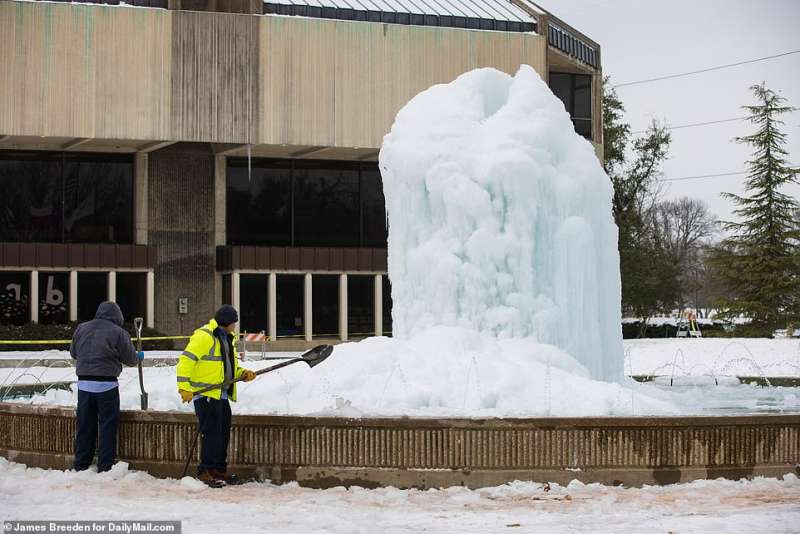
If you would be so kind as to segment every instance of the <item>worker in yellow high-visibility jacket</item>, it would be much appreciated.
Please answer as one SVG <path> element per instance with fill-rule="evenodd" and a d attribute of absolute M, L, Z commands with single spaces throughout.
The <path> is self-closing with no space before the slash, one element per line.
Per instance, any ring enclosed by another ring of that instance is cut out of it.
<path fill-rule="evenodd" d="M 235 481 L 235 477 L 227 475 L 227 454 L 231 425 L 231 410 L 229 401 L 236 401 L 236 384 L 232 383 L 226 387 L 222 385 L 238 378 L 248 381 L 255 379 L 255 372 L 240 367 L 236 355 L 236 337 L 234 333 L 238 317 L 236 309 L 229 305 L 223 305 L 208 323 L 195 331 L 179 359 L 177 367 L 177 388 L 183 402 L 193 401 L 201 436 L 201 456 L 198 468 L 198 478 L 210 486 L 219 487 Z M 196 395 L 195 391 L 214 385 L 221 387 Z"/>

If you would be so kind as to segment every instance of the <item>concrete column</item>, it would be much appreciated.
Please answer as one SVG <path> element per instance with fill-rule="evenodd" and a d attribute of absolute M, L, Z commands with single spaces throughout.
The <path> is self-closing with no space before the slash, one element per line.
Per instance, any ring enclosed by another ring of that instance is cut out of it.
<path fill-rule="evenodd" d="M 374 280 L 374 327 L 376 336 L 383 336 L 382 321 L 382 286 L 383 288 L 382 279 L 382 275 L 375 275 Z"/>
<path fill-rule="evenodd" d="M 116 271 L 109 271 L 107 281 L 107 300 L 111 301 L 116 302 Z"/>
<path fill-rule="evenodd" d="M 348 298 L 347 287 L 348 283 L 347 278 L 347 274 L 341 274 L 339 280 L 339 333 L 341 341 L 346 341 L 348 338 Z"/>
<path fill-rule="evenodd" d="M 214 237 L 216 246 L 223 246 L 227 244 L 226 241 L 226 156 L 214 156 Z"/>
<path fill-rule="evenodd" d="M 39 272 L 35 270 L 30 272 L 30 321 L 33 323 L 38 323 L 39 315 Z"/>
<path fill-rule="evenodd" d="M 313 330 L 312 317 L 313 313 L 312 276 L 310 273 L 306 273 L 304 277 L 304 317 L 303 321 L 304 325 L 305 341 L 311 341 L 313 336 Z"/>
<path fill-rule="evenodd" d="M 148 244 L 148 154 L 144 152 L 137 152 L 135 156 L 134 197 L 134 243 L 140 245 L 144 245 Z"/>
<path fill-rule="evenodd" d="M 230 304 L 235 307 L 237 311 L 241 317 L 240 302 L 240 273 L 237 271 L 233 271 L 231 274 L 231 300 Z"/>
<path fill-rule="evenodd" d="M 69 319 L 72 323 L 78 320 L 78 272 L 73 270 L 69 274 Z"/>
<path fill-rule="evenodd" d="M 271 341 L 277 339 L 277 319 L 276 314 L 277 310 L 276 301 L 277 303 L 276 282 L 276 273 L 269 273 L 268 278 L 268 294 L 267 298 L 268 306 L 268 335 Z"/>
<path fill-rule="evenodd" d="M 155 285 L 154 272 L 149 270 L 146 274 L 146 312 L 145 323 L 148 328 L 154 328 L 155 311 Z"/>

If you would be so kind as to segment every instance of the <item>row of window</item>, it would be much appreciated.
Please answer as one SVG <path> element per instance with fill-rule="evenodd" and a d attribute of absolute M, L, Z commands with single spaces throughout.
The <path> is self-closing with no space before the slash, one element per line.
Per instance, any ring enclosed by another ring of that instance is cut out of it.
<path fill-rule="evenodd" d="M 303 160 L 229 158 L 227 170 L 227 241 L 229 245 L 365 247 L 385 247 L 387 240 L 385 202 L 380 173 L 376 163 Z"/>
<path fill-rule="evenodd" d="M 0 232 L 0 242 L 99 243 L 131 243 L 133 239 L 133 158 L 127 155 L 44 152 L 0 151 Z"/>
<path fill-rule="evenodd" d="M 376 163 L 314 160 L 228 158 L 227 166 L 226 207 L 228 245 L 284 246 L 385 247 L 387 242 L 387 225 L 381 176 Z M 130 155 L 52 152 L 0 151 L 0 242 L 97 243 L 132 243 L 134 202 L 133 187 L 133 160 Z M 566 73 L 550 73 L 550 87 L 562 101 L 573 120 L 577 132 L 590 140 L 592 135 L 591 76 Z"/>
<path fill-rule="evenodd" d="M 65 324 L 69 322 L 70 285 L 69 280 L 69 272 L 58 272 L 40 271 L 38 275 L 38 323 L 43 324 Z M 0 324 L 24 325 L 30 321 L 31 272 L 0 271 Z M 132 322 L 133 317 L 144 317 L 146 310 L 146 274 L 135 272 L 116 272 L 116 300 L 122 311 L 126 322 Z M 79 321 L 89 320 L 93 318 L 100 303 L 108 299 L 108 272 L 85 272 L 77 272 L 77 312 Z"/>
<path fill-rule="evenodd" d="M 303 336 L 305 331 L 304 303 L 305 295 L 304 274 L 277 274 L 276 279 L 276 324 L 278 337 Z M 349 338 L 375 335 L 374 275 L 347 275 L 347 325 Z M 313 274 L 312 279 L 312 336 L 334 337 L 339 335 L 339 316 L 341 304 L 339 300 L 339 275 L 327 275 Z M 269 332 L 268 274 L 240 274 L 240 332 Z M 388 278 L 385 274 L 382 278 L 382 328 L 384 336 L 391 333 L 391 288 Z M 223 280 L 223 300 L 231 302 L 231 286 L 230 275 L 224 275 Z"/>

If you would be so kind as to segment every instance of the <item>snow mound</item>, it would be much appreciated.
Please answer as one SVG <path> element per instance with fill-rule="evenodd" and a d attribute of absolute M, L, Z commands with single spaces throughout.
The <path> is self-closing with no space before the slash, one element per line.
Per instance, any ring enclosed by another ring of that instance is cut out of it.
<path fill-rule="evenodd" d="M 619 380 L 622 376 L 622 353 L 619 260 L 617 250 L 617 229 L 611 216 L 612 187 L 589 142 L 577 135 L 563 105 L 531 67 L 523 65 L 514 77 L 493 69 L 479 69 L 466 73 L 450 83 L 434 86 L 416 96 L 399 112 L 390 133 L 386 136 L 379 156 L 389 224 L 388 265 L 392 287 L 394 336 L 405 339 L 437 325 L 455 326 L 507 338 L 528 338 L 558 347 L 579 361 L 596 380 Z"/>

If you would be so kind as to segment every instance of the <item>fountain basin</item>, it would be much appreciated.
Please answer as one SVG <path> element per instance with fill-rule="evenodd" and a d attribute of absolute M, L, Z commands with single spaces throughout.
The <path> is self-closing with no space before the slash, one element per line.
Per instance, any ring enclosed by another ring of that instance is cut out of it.
<path fill-rule="evenodd" d="M 323 488 L 338 486 L 425 488 L 461 485 L 474 488 L 498 485 L 515 480 L 566 483 L 574 479 L 587 483 L 637 485 L 678 483 L 704 478 L 800 475 L 800 415 L 746 415 L 710 417 L 610 417 L 506 419 L 392 418 L 356 418 L 234 415 L 229 458 L 231 470 L 245 476 L 281 483 L 295 480 L 302 486 Z M 73 409 L 0 403 L 0 454 L 10 460 L 44 468 L 70 469 L 75 418 Z M 122 411 L 118 454 L 133 467 L 160 476 L 180 476 L 196 423 L 193 413 Z"/>

